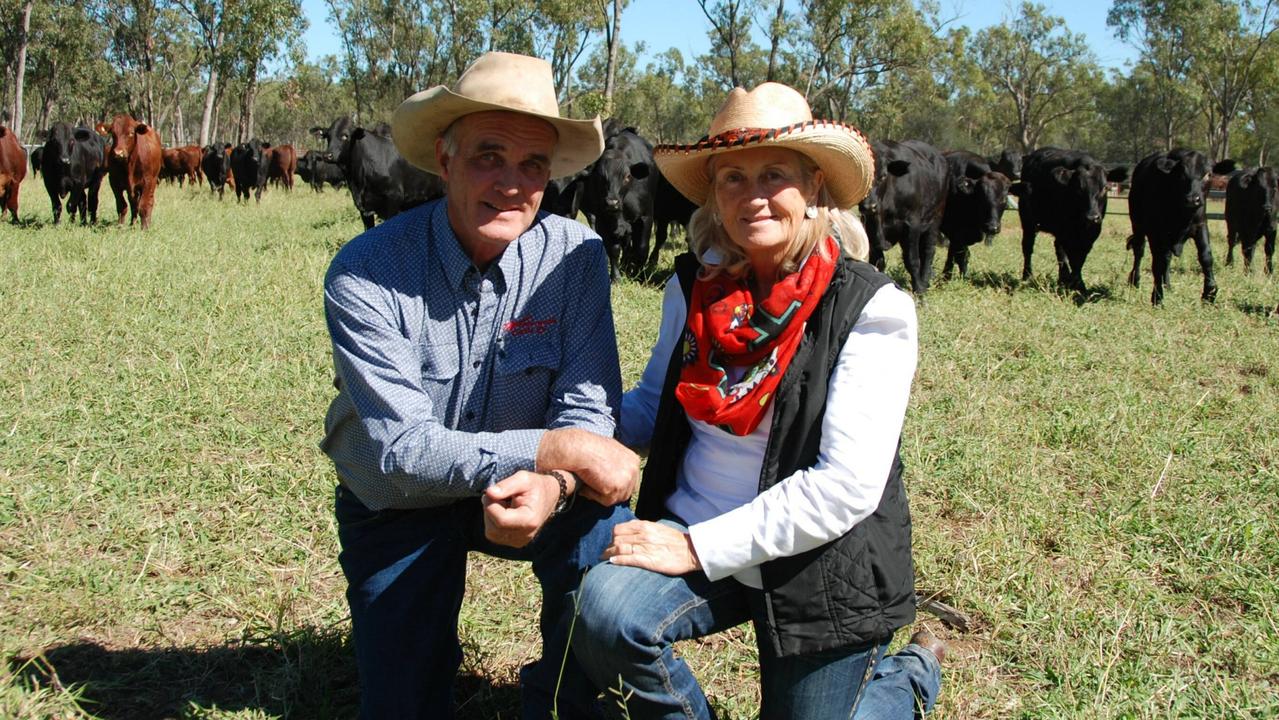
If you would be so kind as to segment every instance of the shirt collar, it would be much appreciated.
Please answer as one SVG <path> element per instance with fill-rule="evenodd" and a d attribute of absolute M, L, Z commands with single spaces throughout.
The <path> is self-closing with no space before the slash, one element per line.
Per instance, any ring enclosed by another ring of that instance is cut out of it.
<path fill-rule="evenodd" d="M 470 257 L 461 249 L 460 242 L 448 220 L 446 199 L 441 199 L 432 213 L 430 234 L 445 277 L 455 291 L 462 289 L 466 273 L 474 267 Z M 494 273 L 493 280 L 505 282 L 505 278 L 517 276 L 521 260 L 521 243 L 532 236 L 541 232 L 541 220 L 539 216 L 530 227 L 510 244 L 503 253 L 489 268 L 489 272 Z"/>

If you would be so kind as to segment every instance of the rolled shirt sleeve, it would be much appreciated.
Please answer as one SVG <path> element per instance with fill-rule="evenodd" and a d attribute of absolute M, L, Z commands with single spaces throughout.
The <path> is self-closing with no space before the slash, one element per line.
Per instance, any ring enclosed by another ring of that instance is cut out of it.
<path fill-rule="evenodd" d="M 912 297 L 890 284 L 880 289 L 865 307 L 843 347 L 831 377 L 818 457 L 813 467 L 801 469 L 739 507 L 688 528 L 706 576 L 713 581 L 750 570 L 769 560 L 799 554 L 838 538 L 874 512 L 882 496 L 901 433 L 917 360 L 917 321 Z"/>

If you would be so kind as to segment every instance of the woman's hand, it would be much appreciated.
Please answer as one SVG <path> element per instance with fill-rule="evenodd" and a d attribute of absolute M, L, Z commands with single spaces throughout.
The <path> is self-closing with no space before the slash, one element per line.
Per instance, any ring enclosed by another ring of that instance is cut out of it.
<path fill-rule="evenodd" d="M 639 520 L 633 520 L 614 527 L 612 544 L 605 549 L 601 558 L 614 564 L 638 567 L 668 575 L 675 576 L 700 569 L 701 565 L 689 534 L 664 524 Z"/>

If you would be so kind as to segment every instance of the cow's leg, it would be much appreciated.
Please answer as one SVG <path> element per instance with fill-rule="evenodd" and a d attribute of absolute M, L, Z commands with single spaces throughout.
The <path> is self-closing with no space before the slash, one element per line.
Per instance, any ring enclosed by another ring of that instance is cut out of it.
<path fill-rule="evenodd" d="M 884 248 L 876 241 L 872 238 L 869 244 L 869 262 L 878 270 L 882 272 L 886 268 L 885 253 Z"/>
<path fill-rule="evenodd" d="M 670 222 L 667 220 L 660 220 L 654 219 L 654 243 L 646 263 L 646 267 L 651 267 L 655 266 L 662 248 L 666 242 Z"/>
<path fill-rule="evenodd" d="M 1252 262 L 1254 256 L 1257 242 L 1257 238 L 1247 238 L 1240 241 L 1241 249 L 1240 247 L 1245 273 L 1250 273 Z M 1227 250 L 1229 254 L 1233 248 Z"/>
<path fill-rule="evenodd" d="M 116 209 L 118 214 L 117 225 L 123 225 L 127 210 L 126 194 L 124 188 L 118 188 L 112 184 L 112 191 L 115 198 Z"/>
<path fill-rule="evenodd" d="M 84 188 L 77 186 L 68 192 L 67 209 L 69 222 L 74 224 L 78 212 L 83 222 L 84 208 Z"/>
<path fill-rule="evenodd" d="M 18 200 L 20 183 L 13 183 L 7 200 L 6 207 L 10 212 L 12 216 L 12 224 L 19 224 L 18 213 Z"/>
<path fill-rule="evenodd" d="M 59 224 L 62 211 L 62 203 L 58 192 L 51 192 L 50 196 L 52 208 L 53 222 L 54 225 Z"/>
<path fill-rule="evenodd" d="M 619 244 L 615 242 L 610 242 L 606 248 L 609 260 L 610 278 L 613 283 L 620 280 L 621 274 L 620 270 L 621 248 Z"/>
<path fill-rule="evenodd" d="M 1032 260 L 1037 231 L 1033 226 L 1029 227 L 1023 225 L 1022 251 L 1023 253 L 1023 267 L 1022 280 L 1029 280 L 1032 275 Z"/>
<path fill-rule="evenodd" d="M 1202 223 L 1194 239 L 1197 251 L 1198 259 L 1204 277 L 1203 288 L 1201 299 L 1205 302 L 1214 302 L 1218 291 L 1214 276 L 1212 251 L 1206 223 Z"/>
<path fill-rule="evenodd" d="M 1265 233 L 1265 241 L 1264 250 L 1266 258 L 1264 269 L 1266 274 L 1273 274 L 1273 258 L 1276 247 L 1276 230 L 1272 229 Z"/>
<path fill-rule="evenodd" d="M 911 280 L 912 291 L 917 297 L 927 290 L 927 285 L 922 273 L 921 260 L 921 244 L 923 240 L 923 235 L 917 228 L 908 228 L 908 235 L 900 244 L 903 262 Z"/>
<path fill-rule="evenodd" d="M 1153 285 L 1151 299 L 1152 305 L 1161 305 L 1164 293 L 1164 288 L 1171 259 L 1171 249 L 1155 247 L 1152 241 L 1151 247 L 1152 269 L 1152 281 Z"/>
<path fill-rule="evenodd" d="M 957 257 L 961 251 L 961 243 L 956 240 L 952 239 L 949 243 L 947 254 L 942 273 L 942 279 L 947 280 L 951 279 L 952 271 L 957 262 Z M 964 274 L 961 269 L 961 276 Z"/>
<path fill-rule="evenodd" d="M 920 237 L 921 244 L 919 257 L 920 263 L 920 272 L 925 292 L 930 285 L 934 274 L 933 263 L 938 240 L 939 231 L 935 228 L 931 228 Z"/>
<path fill-rule="evenodd" d="M 1238 233 L 1234 230 L 1228 227 L 1227 232 L 1227 243 L 1228 247 L 1225 265 L 1229 266 L 1233 264 L 1235 246 L 1238 241 Z"/>
<path fill-rule="evenodd" d="M 966 244 L 952 242 L 951 245 L 952 252 L 956 255 L 955 260 L 957 264 L 960 276 L 965 277 L 967 276 L 970 251 L 970 246 Z"/>
<path fill-rule="evenodd" d="M 1142 261 L 1146 239 L 1143 235 L 1137 234 L 1132 234 L 1127 241 L 1127 245 L 1133 256 L 1133 261 L 1132 268 L 1128 276 L 1128 281 L 1131 286 L 1135 288 L 1139 287 L 1141 261 Z"/>

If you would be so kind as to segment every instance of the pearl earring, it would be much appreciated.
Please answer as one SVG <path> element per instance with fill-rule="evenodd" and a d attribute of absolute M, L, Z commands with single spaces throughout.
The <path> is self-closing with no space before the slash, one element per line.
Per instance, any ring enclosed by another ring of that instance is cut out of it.
<path fill-rule="evenodd" d="M 805 213 L 805 217 L 809 219 L 815 219 L 818 214 L 817 208 L 810 205 L 806 207 Z"/>

